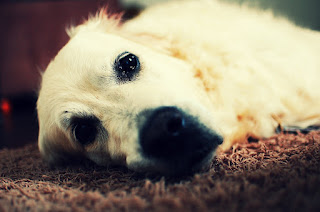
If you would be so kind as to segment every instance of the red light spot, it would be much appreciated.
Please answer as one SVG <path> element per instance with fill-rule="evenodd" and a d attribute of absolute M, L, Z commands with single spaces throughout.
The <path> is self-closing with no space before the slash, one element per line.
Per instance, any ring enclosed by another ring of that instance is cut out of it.
<path fill-rule="evenodd" d="M 1 102 L 1 109 L 4 114 L 9 114 L 11 111 L 11 107 L 10 102 L 6 99 L 2 99 Z"/>

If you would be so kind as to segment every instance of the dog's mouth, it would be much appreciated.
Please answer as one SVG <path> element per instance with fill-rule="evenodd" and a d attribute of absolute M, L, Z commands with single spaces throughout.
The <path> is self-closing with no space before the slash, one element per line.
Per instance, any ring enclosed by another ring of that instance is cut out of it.
<path fill-rule="evenodd" d="M 142 112 L 145 120 L 140 130 L 140 138 L 141 154 L 148 160 L 152 161 L 153 167 L 149 167 L 148 171 L 169 175 L 181 175 L 190 174 L 199 171 L 209 165 L 213 157 L 214 152 L 216 149 L 223 141 L 222 137 L 202 124 L 194 117 L 189 115 L 176 107 L 162 107 L 155 109 Z"/>

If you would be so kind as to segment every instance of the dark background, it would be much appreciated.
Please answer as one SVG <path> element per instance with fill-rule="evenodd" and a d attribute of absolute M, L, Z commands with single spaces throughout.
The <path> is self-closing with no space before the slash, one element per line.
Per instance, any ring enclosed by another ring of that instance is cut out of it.
<path fill-rule="evenodd" d="M 121 4 L 118 0 L 81 0 L 57 1 L 7 0 L 0 3 L 0 76 L 0 104 L 3 108 L 4 102 L 8 102 L 11 108 L 10 113 L 0 109 L 0 148 L 7 147 L 11 148 L 19 146 L 26 143 L 36 142 L 38 130 L 37 119 L 35 108 L 35 104 L 40 81 L 40 72 L 46 69 L 49 62 L 57 53 L 60 48 L 67 42 L 68 38 L 65 32 L 65 27 L 74 24 L 78 24 L 88 17 L 89 13 L 94 14 L 98 9 L 107 4 L 115 13 L 124 10 L 128 11 L 128 16 L 137 12 L 136 6 L 132 4 L 130 6 Z M 320 0 L 223 0 L 243 4 L 248 4 L 254 7 L 258 7 L 269 10 L 273 10 L 276 15 L 281 15 L 287 17 L 299 25 L 317 30 L 320 30 Z"/>

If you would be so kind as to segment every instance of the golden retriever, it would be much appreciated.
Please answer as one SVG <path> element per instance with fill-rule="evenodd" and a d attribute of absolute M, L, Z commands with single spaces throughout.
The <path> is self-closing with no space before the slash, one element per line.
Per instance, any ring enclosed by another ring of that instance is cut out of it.
<path fill-rule="evenodd" d="M 43 75 L 37 106 L 39 121 L 39 148 L 45 159 L 51 163 L 56 163 L 86 157 L 98 164 L 122 164 L 133 170 L 173 175 L 197 172 L 209 166 L 219 145 L 221 149 L 228 149 L 236 142 L 245 141 L 248 137 L 261 138 L 272 136 L 278 127 L 291 126 L 302 128 L 320 123 L 320 33 L 297 26 L 282 18 L 276 18 L 270 13 L 215 1 L 194 0 L 196 1 L 176 1 L 158 5 L 148 8 L 135 18 L 122 24 L 120 15 L 109 15 L 104 9 L 81 25 L 67 29 L 70 40 L 50 63 Z"/>

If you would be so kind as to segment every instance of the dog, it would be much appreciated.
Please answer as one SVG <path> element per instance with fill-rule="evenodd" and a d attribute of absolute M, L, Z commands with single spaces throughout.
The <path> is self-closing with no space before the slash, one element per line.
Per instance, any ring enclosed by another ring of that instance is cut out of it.
<path fill-rule="evenodd" d="M 151 172 L 167 175 L 178 175 L 198 172 L 207 169 L 218 150 L 228 150 L 234 143 L 246 141 L 250 137 L 258 139 L 270 137 L 275 134 L 277 129 L 292 126 L 298 129 L 320 124 L 320 32 L 296 26 L 284 18 L 275 17 L 269 12 L 212 0 L 208 1 L 197 0 L 195 1 L 177 1 L 165 3 L 147 8 L 138 16 L 125 22 L 121 22 L 121 15 L 110 15 L 105 8 L 80 25 L 71 27 L 67 29 L 70 40 L 50 63 L 43 75 L 37 105 L 39 124 L 39 149 L 45 160 L 52 164 L 78 160 L 81 156 L 87 158 L 100 165 L 117 164 L 139 172 Z"/>

